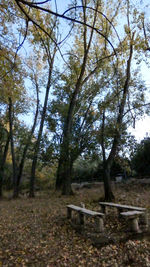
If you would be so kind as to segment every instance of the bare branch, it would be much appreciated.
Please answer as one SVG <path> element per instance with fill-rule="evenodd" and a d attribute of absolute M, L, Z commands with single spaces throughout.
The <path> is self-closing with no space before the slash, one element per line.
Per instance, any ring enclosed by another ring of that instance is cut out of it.
<path fill-rule="evenodd" d="M 143 29 L 145 41 L 145 43 L 147 47 L 146 51 L 147 50 L 150 51 L 150 47 L 149 46 L 146 32 L 145 25 L 144 17 L 143 16 L 142 23 Z"/>
<path fill-rule="evenodd" d="M 52 0 L 44 0 L 46 1 L 38 2 L 39 3 L 34 2 L 35 5 L 40 5 L 50 2 Z"/>
<path fill-rule="evenodd" d="M 16 3 L 24 14 L 30 20 L 46 34 L 52 39 L 48 32 L 36 22 L 29 16 L 20 4 L 21 3 L 28 6 L 32 8 L 38 9 L 45 12 L 49 13 L 60 18 L 80 24 L 88 27 L 94 30 L 95 31 L 105 39 L 106 39 L 108 43 L 109 43 L 113 50 L 115 54 L 116 55 L 117 55 L 116 51 L 113 45 L 109 39 L 101 32 L 100 31 L 99 29 L 94 27 L 89 24 L 79 20 L 71 18 L 62 14 L 55 12 L 46 8 L 41 7 L 34 3 L 22 0 L 15 0 Z"/>
<path fill-rule="evenodd" d="M 150 103 L 143 103 L 145 104 L 141 104 L 137 107 L 135 107 L 135 106 L 131 108 L 129 106 L 129 109 L 125 112 L 123 116 L 125 117 L 125 115 L 126 115 L 133 110 L 136 110 L 138 107 L 138 109 L 142 107 L 150 106 Z M 132 117 L 133 119 L 133 114 Z"/>
<path fill-rule="evenodd" d="M 120 38 L 118 34 L 116 29 L 111 20 L 109 20 L 105 14 L 98 10 L 97 9 L 97 13 L 101 14 L 110 24 L 113 28 L 117 36 L 119 41 L 120 41 L 121 43 Z M 78 6 L 72 7 L 66 10 L 63 14 L 64 15 L 70 11 L 74 9 L 81 8 L 89 9 L 93 11 L 95 11 L 95 9 L 94 8 L 82 5 L 83 6 Z"/>
<path fill-rule="evenodd" d="M 24 43 L 26 39 L 28 30 L 28 24 L 29 22 L 27 18 L 26 23 L 26 27 L 25 34 L 23 40 L 19 45 L 16 51 L 14 59 L 14 64 L 17 56 L 18 51 L 20 50 Z"/>

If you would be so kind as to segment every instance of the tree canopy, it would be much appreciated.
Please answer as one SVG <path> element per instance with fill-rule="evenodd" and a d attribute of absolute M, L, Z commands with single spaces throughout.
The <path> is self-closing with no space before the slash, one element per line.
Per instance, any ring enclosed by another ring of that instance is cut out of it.
<path fill-rule="evenodd" d="M 0 17 L 1 28 L 0 33 L 0 65 L 1 69 L 0 82 L 0 140 L 1 152 L 0 183 L 1 189 L 7 175 L 6 169 L 8 158 L 12 165 L 11 179 L 14 189 L 14 197 L 18 196 L 23 177 L 27 175 L 30 197 L 34 196 L 35 185 L 39 170 L 46 167 L 50 169 L 54 166 L 52 177 L 56 182 L 56 189 L 61 190 L 63 194 L 73 194 L 71 186 L 74 168 L 80 158 L 90 158 L 96 160 L 95 169 L 100 170 L 99 162 L 102 167 L 101 176 L 103 175 L 105 198 L 110 200 L 114 197 L 110 181 L 111 169 L 118 155 L 127 151 L 124 145 L 129 141 L 128 128 L 135 125 L 136 121 L 146 113 L 149 114 L 149 108 L 148 91 L 140 69 L 143 61 L 149 66 L 149 22 L 146 15 L 141 9 L 140 2 L 135 5 L 129 1 L 109 1 L 89 0 L 67 1 L 65 9 L 60 8 L 60 1 L 33 1 L 16 0 L 12 1 L 1 1 L 0 8 L 1 12 Z"/>

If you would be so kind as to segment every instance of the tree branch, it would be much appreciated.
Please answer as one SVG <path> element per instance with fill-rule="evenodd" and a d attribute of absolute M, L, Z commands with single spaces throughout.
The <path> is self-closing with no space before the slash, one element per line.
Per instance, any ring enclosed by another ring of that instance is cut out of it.
<path fill-rule="evenodd" d="M 46 8 L 41 7 L 34 3 L 22 0 L 15 0 L 16 3 L 27 18 L 30 20 L 46 34 L 52 39 L 48 32 L 36 22 L 31 18 L 23 8 L 20 3 L 21 3 L 32 8 L 38 9 L 45 12 L 50 13 L 50 14 L 58 17 L 70 21 L 86 26 L 89 28 L 93 29 L 95 31 L 105 39 L 106 39 L 108 43 L 109 43 L 113 50 L 115 54 L 116 55 L 117 55 L 116 51 L 113 45 L 109 39 L 104 35 L 106 34 L 101 33 L 99 29 L 94 27 L 87 23 L 85 23 L 82 21 L 75 19 L 72 18 L 58 13 L 53 11 Z M 54 39 L 53 41 L 55 42 Z"/>

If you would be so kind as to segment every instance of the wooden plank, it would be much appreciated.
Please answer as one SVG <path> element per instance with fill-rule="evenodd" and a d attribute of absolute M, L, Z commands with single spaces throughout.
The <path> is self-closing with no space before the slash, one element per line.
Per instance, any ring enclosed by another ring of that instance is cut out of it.
<path fill-rule="evenodd" d="M 124 205 L 115 203 L 107 202 L 99 202 L 99 204 L 103 206 L 107 206 L 119 208 L 127 209 L 131 210 L 144 211 L 147 209 L 145 208 L 132 206 L 130 205 Z"/>

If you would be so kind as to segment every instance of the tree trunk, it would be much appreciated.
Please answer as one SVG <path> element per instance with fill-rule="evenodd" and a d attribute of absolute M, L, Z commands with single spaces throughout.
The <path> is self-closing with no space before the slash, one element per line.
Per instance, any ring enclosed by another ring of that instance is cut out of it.
<path fill-rule="evenodd" d="M 63 177 L 65 176 L 65 178 L 62 185 L 62 194 L 65 195 L 72 195 L 73 193 L 71 185 L 71 175 L 70 162 L 69 157 L 64 164 L 63 168 L 64 172 Z"/>
<path fill-rule="evenodd" d="M 101 144 L 103 159 L 103 174 L 104 188 L 104 192 L 105 196 L 104 196 L 106 201 L 111 201 L 115 199 L 114 195 L 113 194 L 111 186 L 111 182 L 110 171 L 112 163 L 111 161 L 106 160 L 105 145 L 104 139 L 105 133 L 104 134 L 105 128 L 105 109 L 103 110 L 102 119 L 101 136 Z"/>
<path fill-rule="evenodd" d="M 61 157 L 59 159 L 57 170 L 56 180 L 55 189 L 58 191 L 62 189 L 62 183 L 63 185 L 62 180 L 63 174 L 62 176 L 63 167 L 63 163 L 62 154 Z"/>
<path fill-rule="evenodd" d="M 36 84 L 36 88 L 37 98 L 37 103 L 35 116 L 33 125 L 28 139 L 27 143 L 24 148 L 23 155 L 22 153 L 22 158 L 19 166 L 19 170 L 17 178 L 17 189 L 19 195 L 19 188 L 22 175 L 25 161 L 27 152 L 28 150 L 29 145 L 30 145 L 33 134 L 34 133 L 37 121 L 39 109 L 39 90 L 37 82 L 35 80 Z"/>
<path fill-rule="evenodd" d="M 37 163 L 37 159 L 38 153 L 39 144 L 37 142 L 37 146 L 35 150 L 35 154 L 32 162 L 31 174 L 30 185 L 29 196 L 30 198 L 34 198 L 35 196 L 35 192 L 34 194 L 35 190 L 35 172 Z"/>
<path fill-rule="evenodd" d="M 73 193 L 70 180 L 70 176 L 68 173 L 67 176 L 64 182 L 63 183 L 62 191 L 62 195 L 73 195 Z"/>
<path fill-rule="evenodd" d="M 69 153 L 66 153 L 67 157 L 65 157 L 65 160 L 60 158 L 57 170 L 56 188 L 57 191 L 62 190 L 62 194 L 67 195 L 72 195 L 73 193 L 71 185 L 72 177 L 73 164 L 74 162 L 77 158 L 79 154 L 75 156 L 71 157 L 71 154 L 69 159 L 68 154 Z M 63 166 L 62 164 L 63 162 Z M 64 181 L 63 179 L 64 177 Z"/>
<path fill-rule="evenodd" d="M 8 151 L 10 139 L 10 134 L 8 134 L 8 136 L 4 150 L 4 151 L 1 163 L 0 170 L 0 198 L 2 198 L 2 188 L 3 182 L 4 168 L 5 164 Z"/>
<path fill-rule="evenodd" d="M 105 196 L 105 201 L 113 201 L 115 199 L 114 195 L 112 191 L 111 181 L 110 172 L 111 167 L 106 161 L 106 164 L 104 164 L 104 168 L 103 172 L 104 178 L 103 176 L 104 184 L 104 191 L 105 195 L 104 198 Z"/>
<path fill-rule="evenodd" d="M 49 66 L 49 71 L 48 80 L 46 88 L 46 92 L 45 97 L 44 104 L 42 112 L 40 124 L 37 140 L 35 146 L 34 154 L 32 163 L 31 174 L 30 182 L 29 197 L 34 197 L 35 178 L 35 174 L 37 162 L 39 149 L 42 135 L 45 119 L 47 107 L 48 100 L 50 88 L 51 86 L 52 73 L 54 61 L 55 56 L 56 52 L 56 47 L 54 50 L 53 58 L 52 56 L 51 62 Z"/>
<path fill-rule="evenodd" d="M 12 100 L 10 96 L 9 98 L 9 120 L 10 134 L 11 150 L 12 159 L 13 171 L 13 198 L 19 197 L 18 196 L 17 186 L 16 173 L 16 164 L 15 157 L 14 144 L 13 129 L 13 112 L 12 108 L 13 110 Z"/>
<path fill-rule="evenodd" d="M 104 184 L 105 198 L 105 200 L 110 201 L 114 200 L 114 196 L 111 189 L 110 170 L 114 159 L 115 157 L 119 142 L 120 142 L 121 134 L 121 130 L 123 121 L 123 117 L 126 101 L 127 96 L 129 88 L 130 76 L 131 63 L 132 59 L 133 51 L 133 45 L 134 33 L 130 41 L 130 52 L 128 60 L 127 59 L 126 77 L 123 89 L 123 94 L 120 103 L 119 108 L 116 125 L 115 135 L 113 141 L 112 147 L 109 155 L 107 159 L 105 157 L 104 135 L 105 119 L 105 112 L 103 113 L 102 132 L 102 142 L 103 160 Z"/>
<path fill-rule="evenodd" d="M 61 156 L 59 160 L 59 163 L 57 171 L 56 188 L 56 190 L 62 190 L 62 194 L 65 195 L 71 195 L 73 194 L 71 186 L 71 169 L 70 158 L 69 145 L 68 141 L 64 144 L 66 145 L 62 147 Z"/>

